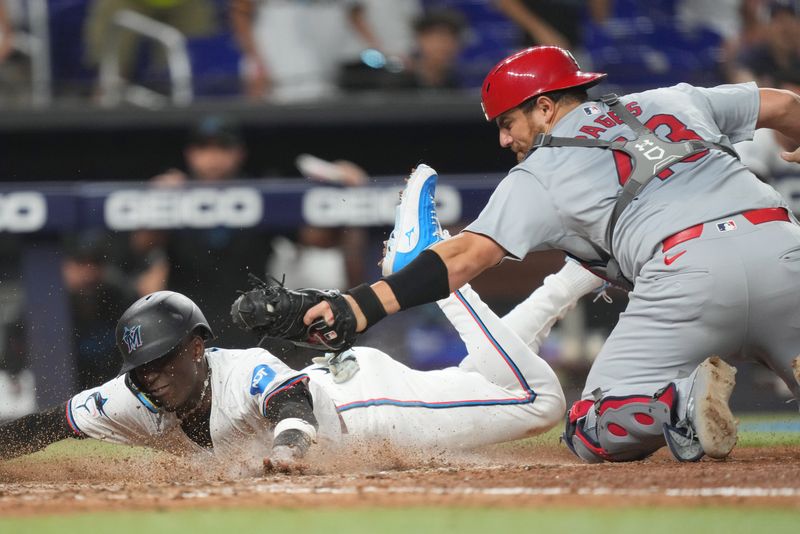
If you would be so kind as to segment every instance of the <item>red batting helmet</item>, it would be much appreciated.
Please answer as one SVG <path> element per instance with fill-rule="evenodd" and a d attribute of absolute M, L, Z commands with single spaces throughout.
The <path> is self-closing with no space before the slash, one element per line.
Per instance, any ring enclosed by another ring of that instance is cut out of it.
<path fill-rule="evenodd" d="M 518 106 L 528 99 L 547 92 L 582 86 L 588 87 L 596 84 L 606 77 L 605 73 L 582 72 L 576 60 L 569 51 L 555 46 L 536 46 L 521 51 L 503 60 L 492 69 L 483 82 L 482 91 L 482 107 L 487 120 L 491 121 L 501 114 Z"/>

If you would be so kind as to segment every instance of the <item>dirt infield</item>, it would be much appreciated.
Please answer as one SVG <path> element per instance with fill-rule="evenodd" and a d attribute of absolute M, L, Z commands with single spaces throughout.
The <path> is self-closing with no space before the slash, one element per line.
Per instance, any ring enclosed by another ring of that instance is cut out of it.
<path fill-rule="evenodd" d="M 396 452 L 387 452 L 380 458 L 355 454 L 350 458 L 317 458 L 318 467 L 310 467 L 306 473 L 235 479 L 226 476 L 222 470 L 164 455 L 124 457 L 29 458 L 0 465 L 0 516 L 110 510 L 152 509 L 165 510 L 189 507 L 407 506 L 412 505 L 496 506 L 581 505 L 613 506 L 652 505 L 710 505 L 714 504 L 772 506 L 800 509 L 800 447 L 741 448 L 725 461 L 704 460 L 694 464 L 677 464 L 663 451 L 640 463 L 585 465 L 579 463 L 558 446 L 516 447 L 506 446 L 467 455 L 411 459 Z"/>

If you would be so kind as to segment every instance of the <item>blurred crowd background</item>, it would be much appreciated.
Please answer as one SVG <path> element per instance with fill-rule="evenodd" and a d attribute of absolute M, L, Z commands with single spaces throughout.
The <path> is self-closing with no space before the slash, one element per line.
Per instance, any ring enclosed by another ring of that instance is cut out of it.
<path fill-rule="evenodd" d="M 153 188 L 182 191 L 189 187 L 294 180 L 345 188 L 369 188 L 379 178 L 394 177 L 396 184 L 421 159 L 439 169 L 444 184 L 449 175 L 492 184 L 514 163 L 497 145 L 495 127 L 482 120 L 478 88 L 491 66 L 514 51 L 538 43 L 570 48 L 584 69 L 610 73 L 598 91 L 626 93 L 683 82 L 706 86 L 747 81 L 800 91 L 800 21 L 797 1 L 787 0 L 0 0 L 0 200 L 10 191 L 101 182 L 133 182 Z M 137 297 L 163 288 L 184 292 L 199 303 L 217 332 L 220 346 L 244 347 L 254 340 L 230 327 L 228 311 L 237 289 L 246 289 L 246 273 L 284 278 L 289 286 L 345 288 L 376 278 L 385 225 L 324 227 L 311 224 L 271 228 L 138 229 L 124 232 L 104 229 L 26 234 L 0 224 L 0 419 L 22 414 L 46 398 L 34 362 L 68 370 L 59 391 L 75 392 L 115 376 L 119 365 L 113 333 L 117 317 Z M 456 364 L 465 350 L 435 307 L 425 307 L 385 321 L 362 339 L 417 367 L 430 368 Z M 554 332 L 543 351 L 569 387 L 576 389 L 625 302 L 625 294 L 611 291 L 612 304 L 586 299 Z M 506 311 L 560 266 L 562 255 L 548 252 L 498 268 L 475 284 L 498 313 Z M 776 157 L 779 147 L 794 148 L 792 141 L 766 130 L 736 148 L 758 176 L 778 188 L 795 207 L 800 196 L 800 171 Z M 59 339 L 41 335 L 50 326 L 49 307 L 32 297 L 35 250 L 56 246 L 60 282 L 34 292 L 40 299 L 57 294 L 65 304 L 68 329 Z M 756 387 L 778 388 L 771 379 L 754 372 Z M 451 225 L 454 232 L 468 220 Z"/>
<path fill-rule="evenodd" d="M 3 0 L 0 4 L 0 47 L 2 106 L 45 106 L 61 100 L 110 106 L 126 100 L 145 106 L 162 104 L 164 96 L 181 105 L 205 99 L 266 99 L 279 102 L 326 99 L 343 92 L 363 90 L 470 90 L 479 86 L 489 67 L 513 49 L 536 44 L 552 44 L 571 49 L 584 67 L 609 72 L 614 84 L 633 90 L 684 81 L 710 84 L 754 79 L 773 86 L 791 76 L 798 63 L 796 4 L 790 0 L 370 0 Z"/>

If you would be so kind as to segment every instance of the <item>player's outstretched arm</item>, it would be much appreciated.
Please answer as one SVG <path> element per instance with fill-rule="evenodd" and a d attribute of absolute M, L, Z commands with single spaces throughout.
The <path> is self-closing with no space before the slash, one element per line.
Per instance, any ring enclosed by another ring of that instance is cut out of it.
<path fill-rule="evenodd" d="M 5 460 L 35 452 L 44 448 L 53 443 L 71 437 L 78 437 L 69 426 L 66 417 L 66 405 L 62 404 L 47 410 L 25 416 L 0 426 L 0 460 Z"/>
<path fill-rule="evenodd" d="M 458 235 L 436 244 L 422 253 L 404 268 L 370 286 L 377 300 L 374 304 L 380 304 L 387 315 L 418 305 L 433 302 L 445 297 L 474 278 L 486 269 L 499 263 L 506 254 L 505 250 L 493 240 L 485 236 L 469 232 L 463 232 Z M 376 321 L 369 319 L 362 308 L 363 300 L 354 297 L 354 289 L 345 297 L 356 318 L 356 331 L 361 332 Z M 334 324 L 334 313 L 327 302 L 323 302 L 308 310 L 304 317 L 305 324 L 310 324 L 323 317 L 328 324 Z"/>
<path fill-rule="evenodd" d="M 797 142 L 800 143 L 800 96 L 790 91 L 786 90 L 767 88 L 759 89 L 760 97 L 760 105 L 756 128 L 768 128 L 776 130 Z M 800 163 L 800 148 L 790 152 L 785 152 L 780 155 L 787 161 Z"/>
<path fill-rule="evenodd" d="M 313 401 L 306 380 L 298 380 L 286 387 L 280 387 L 268 397 L 264 410 L 264 415 L 273 427 L 274 434 L 271 454 L 264 462 L 266 470 L 290 471 L 302 467 L 301 461 L 315 441 L 318 425 L 317 420 L 313 412 Z"/>

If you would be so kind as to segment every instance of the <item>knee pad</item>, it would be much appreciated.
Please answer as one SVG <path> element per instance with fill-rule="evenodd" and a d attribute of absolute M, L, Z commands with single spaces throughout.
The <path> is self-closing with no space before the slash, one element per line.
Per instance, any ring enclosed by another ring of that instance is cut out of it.
<path fill-rule="evenodd" d="M 562 439 L 572 452 L 585 461 L 592 463 L 607 461 L 630 461 L 643 459 L 665 445 L 663 430 L 665 424 L 674 425 L 677 390 L 675 384 L 671 383 L 653 396 L 606 397 L 596 402 L 589 400 L 577 401 L 572 407 L 567 415 L 566 429 Z M 587 428 L 587 417 L 593 407 L 595 416 L 594 425 Z"/>

